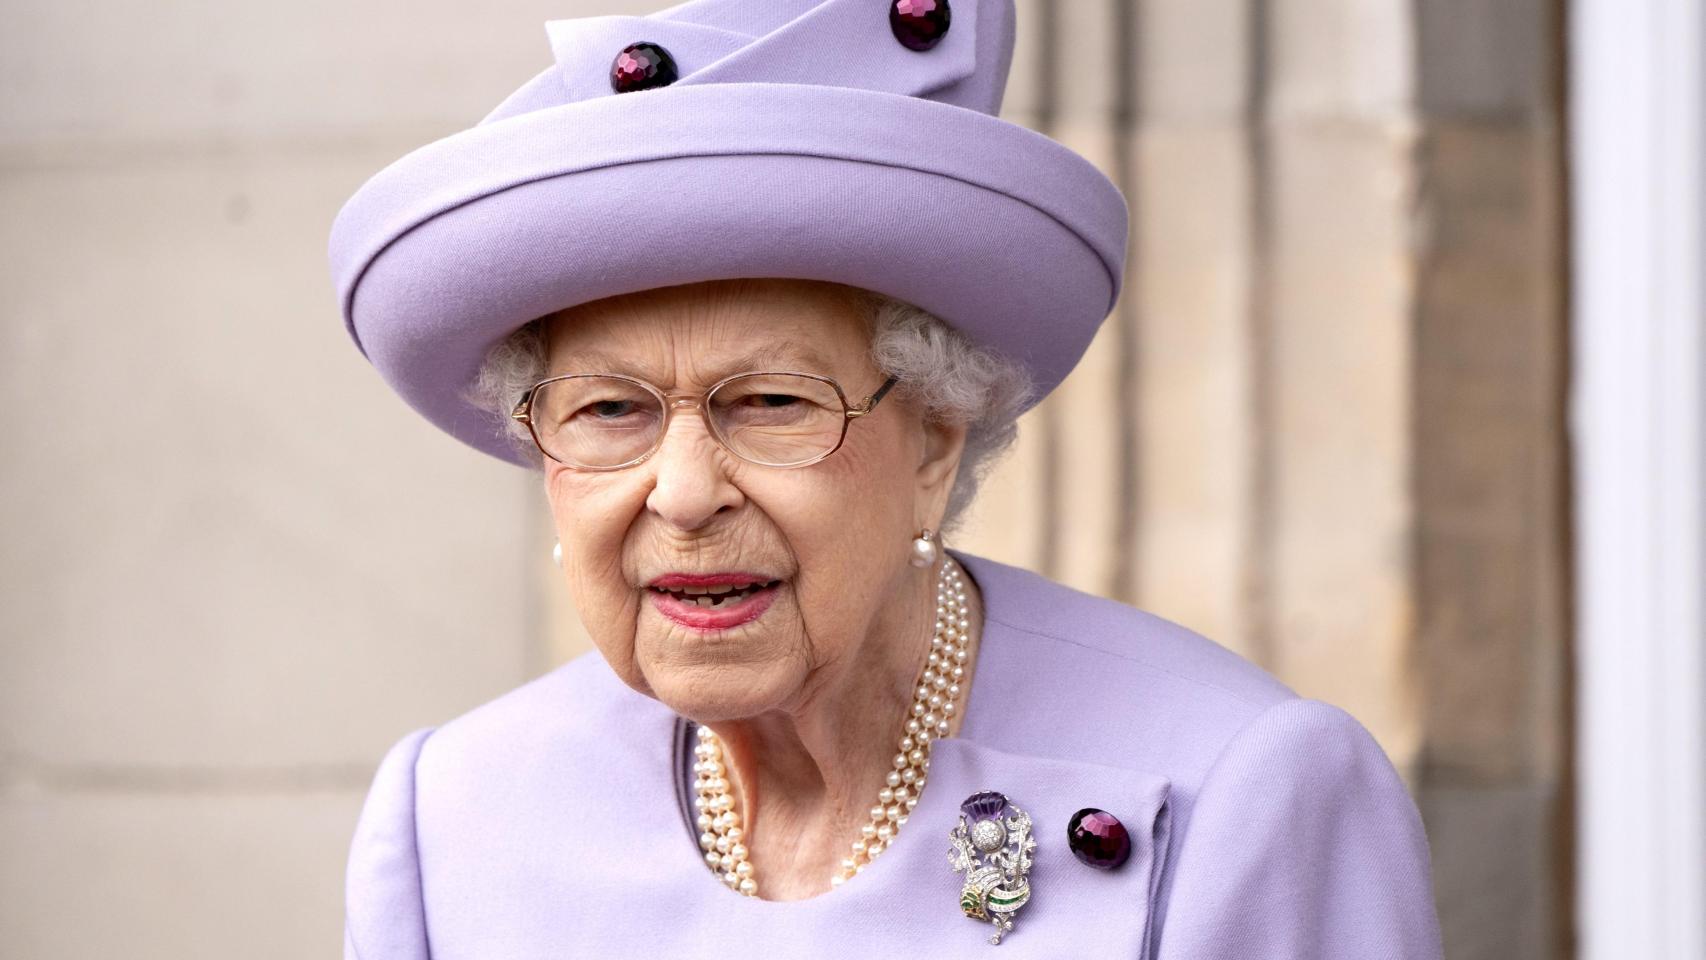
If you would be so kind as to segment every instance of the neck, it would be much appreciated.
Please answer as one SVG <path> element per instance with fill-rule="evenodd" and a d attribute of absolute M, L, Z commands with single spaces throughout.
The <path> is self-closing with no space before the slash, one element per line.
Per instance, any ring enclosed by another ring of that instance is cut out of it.
<path fill-rule="evenodd" d="M 857 660 L 822 669 L 797 706 L 749 718 L 709 724 L 719 739 L 746 831 L 746 842 L 761 898 L 777 900 L 801 899 L 825 892 L 866 822 L 890 771 L 934 632 L 937 579 L 939 566 L 913 579 L 892 607 L 895 615 L 876 624 L 869 642 L 858 645 Z M 968 696 L 982 620 L 981 594 L 968 575 L 964 578 L 971 633 L 958 710 L 949 720 L 949 736 L 957 734 Z"/>

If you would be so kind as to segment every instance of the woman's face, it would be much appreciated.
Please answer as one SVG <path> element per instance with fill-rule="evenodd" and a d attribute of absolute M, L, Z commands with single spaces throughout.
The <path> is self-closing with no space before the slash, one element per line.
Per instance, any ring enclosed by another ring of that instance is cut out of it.
<path fill-rule="evenodd" d="M 638 465 L 607 472 L 581 471 L 547 459 L 544 479 L 563 553 L 565 580 L 592 639 L 624 682 L 697 720 L 710 722 L 799 709 L 861 668 L 884 669 L 882 645 L 931 611 L 901 609 L 934 601 L 932 575 L 909 565 L 911 542 L 922 526 L 938 526 L 963 446 L 964 429 L 925 424 L 917 407 L 891 393 L 870 415 L 851 422 L 841 449 L 819 463 L 791 469 L 740 461 L 715 441 L 694 408 L 678 409 L 656 454 Z M 553 317 L 547 332 L 549 373 L 618 373 L 642 378 L 668 393 L 699 394 L 730 374 L 761 370 L 807 372 L 832 377 L 855 405 L 885 380 L 870 360 L 867 321 L 833 286 L 807 281 L 770 279 L 711 282 L 659 289 L 583 305 Z M 747 592 L 706 608 L 687 589 Z"/>

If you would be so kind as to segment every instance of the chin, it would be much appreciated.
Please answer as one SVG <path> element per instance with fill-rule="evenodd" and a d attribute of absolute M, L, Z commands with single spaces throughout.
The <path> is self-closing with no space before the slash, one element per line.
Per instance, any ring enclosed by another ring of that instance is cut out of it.
<path fill-rule="evenodd" d="M 679 714 L 700 722 L 714 722 L 752 717 L 781 708 L 791 701 L 800 688 L 802 678 L 775 661 L 764 663 L 717 663 L 646 671 L 646 677 L 654 697 Z"/>

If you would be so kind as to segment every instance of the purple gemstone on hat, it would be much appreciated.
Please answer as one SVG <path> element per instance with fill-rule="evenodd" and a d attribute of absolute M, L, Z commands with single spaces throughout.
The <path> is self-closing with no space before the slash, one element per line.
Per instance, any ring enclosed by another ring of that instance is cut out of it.
<path fill-rule="evenodd" d="M 1099 869 L 1112 869 L 1121 865 L 1128 858 L 1131 848 L 1129 835 L 1123 824 L 1113 815 L 1098 809 L 1089 808 L 1078 811 L 1069 821 L 1067 829 L 1070 849 L 1081 862 Z"/>
<path fill-rule="evenodd" d="M 949 29 L 950 21 L 950 10 L 948 0 L 890 0 L 889 17 L 892 31 L 899 42 L 910 49 L 917 51 L 929 50 L 937 44 Z"/>
<path fill-rule="evenodd" d="M 678 71 L 675 61 L 665 48 L 657 44 L 643 41 L 630 44 L 618 53 L 612 64 L 610 77 L 612 89 L 617 93 L 626 93 L 666 86 L 678 79 Z"/>
<path fill-rule="evenodd" d="M 986 820 L 1003 818 L 1006 814 L 1009 800 L 1002 794 L 992 791 L 983 791 L 969 797 L 961 804 L 961 811 L 970 823 Z"/>

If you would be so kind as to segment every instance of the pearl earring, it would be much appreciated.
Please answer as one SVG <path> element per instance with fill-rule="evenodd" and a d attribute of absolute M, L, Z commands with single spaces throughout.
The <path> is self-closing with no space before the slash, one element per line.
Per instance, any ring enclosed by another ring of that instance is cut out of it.
<path fill-rule="evenodd" d="M 560 568 L 563 566 L 563 555 L 561 542 L 559 541 L 554 544 L 552 552 L 552 557 L 555 564 Z"/>
<path fill-rule="evenodd" d="M 934 565 L 938 558 L 939 552 L 938 546 L 933 533 L 929 528 L 923 528 L 920 533 L 912 542 L 912 555 L 909 562 L 915 567 L 926 568 Z"/>

